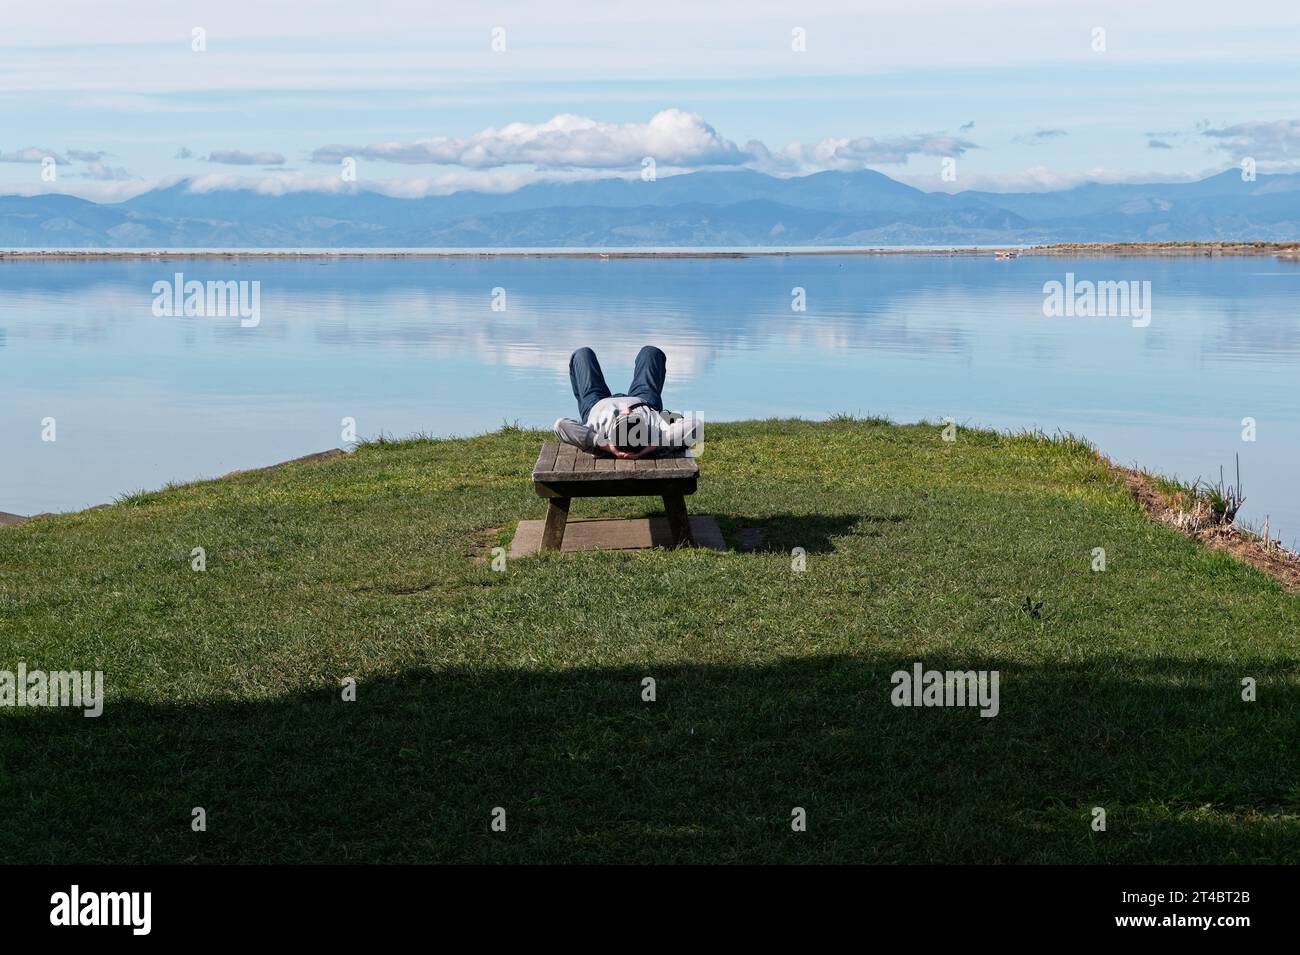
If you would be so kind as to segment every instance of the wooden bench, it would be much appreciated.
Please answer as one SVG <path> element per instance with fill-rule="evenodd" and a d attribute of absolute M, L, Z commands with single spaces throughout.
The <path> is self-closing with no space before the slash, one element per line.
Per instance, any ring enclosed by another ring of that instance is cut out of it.
<path fill-rule="evenodd" d="M 534 488 L 538 495 L 548 499 L 549 505 L 541 546 L 542 550 L 559 551 L 563 542 L 571 499 L 576 497 L 637 496 L 661 496 L 670 524 L 674 546 L 693 546 L 694 542 L 684 497 L 695 492 L 698 479 L 698 463 L 682 449 L 661 452 L 635 461 L 588 453 L 568 444 L 547 443 L 542 448 L 532 473 Z"/>

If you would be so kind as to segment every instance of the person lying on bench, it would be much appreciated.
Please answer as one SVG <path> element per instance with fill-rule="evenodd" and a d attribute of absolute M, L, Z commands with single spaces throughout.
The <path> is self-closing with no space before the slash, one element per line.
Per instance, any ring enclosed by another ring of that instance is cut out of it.
<path fill-rule="evenodd" d="M 666 355 L 655 346 L 646 346 L 638 352 L 628 393 L 611 394 L 594 351 L 586 346 L 572 353 L 569 365 L 570 379 L 579 410 L 579 419 L 561 418 L 555 422 L 554 432 L 560 440 L 589 452 L 604 451 L 624 459 L 642 458 L 662 447 L 684 447 L 693 443 L 694 419 L 663 412 L 662 392 L 666 374 Z"/>

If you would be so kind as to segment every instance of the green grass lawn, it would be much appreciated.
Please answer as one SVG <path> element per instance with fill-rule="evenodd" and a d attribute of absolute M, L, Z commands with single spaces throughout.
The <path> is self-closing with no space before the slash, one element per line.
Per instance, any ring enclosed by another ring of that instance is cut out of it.
<path fill-rule="evenodd" d="M 114 506 L 0 530 L 0 668 L 104 670 L 109 697 L 99 720 L 66 710 L 0 709 L 0 856 L 7 861 L 536 861 L 1137 862 L 1300 861 L 1300 601 L 1265 576 L 1151 521 L 1082 442 L 966 431 L 945 444 L 937 426 L 839 420 L 710 424 L 692 513 L 716 515 L 731 544 L 743 527 L 763 532 L 754 552 L 669 551 L 535 555 L 497 572 L 478 556 L 508 541 L 515 521 L 545 514 L 527 479 L 543 434 L 512 429 L 470 440 L 377 442 L 341 458 L 137 495 Z M 974 709 L 892 707 L 890 674 L 920 661 L 932 669 L 998 669 L 1001 714 L 983 719 Z M 644 514 L 657 500 L 574 501 L 574 516 Z M 1258 680 L 1258 701 L 1241 701 L 1241 678 Z M 207 832 L 190 831 L 194 806 L 207 810 Z M 357 678 L 357 702 L 342 702 L 340 682 Z M 791 831 L 794 806 L 807 809 L 807 832 Z M 192 548 L 206 548 L 207 571 L 191 570 Z M 641 701 L 642 678 L 656 679 L 657 701 Z M 1107 831 L 1091 830 L 1093 806 L 1106 809 Z M 1106 548 L 1107 570 L 1091 571 L 1093 547 Z M 505 833 L 488 826 L 496 806 L 507 809 Z M 791 571 L 793 547 L 806 549 L 806 571 Z M 1022 610 L 1026 596 L 1044 604 L 1037 620 Z"/>

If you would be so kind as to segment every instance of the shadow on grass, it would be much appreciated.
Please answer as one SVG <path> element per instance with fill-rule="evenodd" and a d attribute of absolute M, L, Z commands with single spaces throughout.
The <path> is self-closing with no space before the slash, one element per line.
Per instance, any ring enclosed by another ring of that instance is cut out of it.
<path fill-rule="evenodd" d="M 782 513 L 759 518 L 719 514 L 716 518 L 730 546 L 745 552 L 789 554 L 793 547 L 802 547 L 807 554 L 824 554 L 835 551 L 835 539 L 849 536 L 879 537 L 883 526 L 904 522 L 906 518 L 900 515 L 848 514 L 800 514 Z"/>
<path fill-rule="evenodd" d="M 759 667 L 685 665 L 566 671 L 415 672 L 360 683 L 356 702 L 344 703 L 335 687 L 262 702 L 160 706 L 111 698 L 97 721 L 69 711 L 9 710 L 0 716 L 0 850 L 9 862 L 264 861 L 1086 861 L 1299 861 L 1296 779 L 1300 778 L 1300 693 L 1261 666 L 1245 672 L 1158 658 L 1130 670 L 925 659 L 927 668 L 1001 670 L 1001 714 L 982 719 L 974 709 L 898 709 L 889 704 L 890 674 L 913 663 L 908 659 L 830 657 L 787 660 Z M 1240 702 L 1241 675 L 1260 679 L 1260 703 Z M 1093 806 L 1107 809 L 1107 832 L 1090 831 Z M 807 809 L 808 832 L 791 832 L 791 810 Z M 207 832 L 191 832 L 191 808 L 207 810 Z M 491 832 L 490 814 L 505 808 L 507 831 Z M 641 701 L 646 676 L 656 679 L 656 702 Z"/>

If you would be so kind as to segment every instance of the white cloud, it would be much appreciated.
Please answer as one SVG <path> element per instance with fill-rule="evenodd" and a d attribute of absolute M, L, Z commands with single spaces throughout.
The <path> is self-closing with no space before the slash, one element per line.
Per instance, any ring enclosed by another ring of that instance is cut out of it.
<path fill-rule="evenodd" d="M 855 138 L 827 138 L 812 144 L 792 143 L 775 153 L 769 152 L 761 143 L 751 142 L 746 147 L 756 158 L 753 166 L 767 172 L 793 174 L 817 170 L 858 170 L 872 164 L 904 164 L 914 155 L 941 157 L 959 157 L 980 146 L 968 140 L 941 132 L 882 138 L 867 136 Z"/>
<path fill-rule="evenodd" d="M 251 153 L 238 150 L 215 150 L 205 157 L 205 161 L 214 163 L 234 165 L 280 165 L 286 161 L 284 156 L 278 153 L 264 151 Z"/>
<path fill-rule="evenodd" d="M 1038 128 L 1031 132 L 1013 137 L 1013 142 L 1034 146 L 1068 135 L 1067 131 L 1059 128 Z"/>
<path fill-rule="evenodd" d="M 974 143 L 961 138 L 940 133 L 930 133 L 911 136 L 880 139 L 865 137 L 849 140 L 836 150 L 836 157 L 866 163 L 905 163 L 914 154 L 941 157 L 960 157 L 969 149 L 980 148 Z"/>
<path fill-rule="evenodd" d="M 66 194 L 101 202 L 120 202 L 156 188 L 167 188 L 185 180 L 189 191 L 199 193 L 244 189 L 271 196 L 310 191 L 337 193 L 361 189 L 399 198 L 417 198 L 469 190 L 491 193 L 510 192 L 534 182 L 568 182 L 610 178 L 637 178 L 640 171 L 621 175 L 599 170 L 566 170 L 544 171 L 516 168 L 487 170 L 454 170 L 429 176 L 376 179 L 362 177 L 358 183 L 346 183 L 337 174 L 313 175 L 285 170 L 276 170 L 263 175 L 256 174 L 216 173 L 190 178 L 176 175 L 157 178 L 68 178 L 49 183 L 29 181 L 0 182 L 0 195 Z M 117 168 L 113 173 L 127 173 Z"/>
<path fill-rule="evenodd" d="M 338 175 L 324 176 L 308 176 L 294 172 L 279 171 L 266 175 L 242 175 L 221 173 L 199 176 L 189 180 L 187 192 L 206 193 L 215 191 L 243 189 L 252 190 L 265 195 L 283 195 L 289 193 L 307 191 L 332 192 L 347 192 L 356 189 L 355 184 L 346 183 Z"/>
<path fill-rule="evenodd" d="M 973 173 L 960 170 L 956 182 L 944 182 L 937 171 L 926 175 L 910 175 L 894 176 L 899 180 L 922 190 L 955 193 L 965 191 L 1011 192 L 1044 192 L 1067 189 L 1088 183 L 1143 183 L 1196 181 L 1224 170 L 1220 168 L 1195 173 L 1137 172 L 1097 167 L 1084 170 L 1065 170 L 1036 166 L 1021 170 L 999 173 Z"/>
<path fill-rule="evenodd" d="M 128 181 L 134 178 L 126 169 L 119 167 L 113 167 L 98 161 L 88 162 L 85 169 L 81 174 L 82 178 L 103 181 Z"/>
<path fill-rule="evenodd" d="M 390 196 L 408 198 L 447 194 L 468 190 L 489 193 L 507 193 L 537 182 L 572 182 L 619 178 L 639 178 L 639 171 L 618 173 L 605 170 L 535 170 L 515 167 L 507 169 L 479 170 L 453 170 L 423 177 L 401 178 L 367 181 L 367 187 Z"/>
<path fill-rule="evenodd" d="M 1233 159 L 1248 157 L 1257 159 L 1280 160 L 1300 159 L 1300 119 L 1246 122 L 1218 128 L 1207 128 L 1202 130 L 1202 134 L 1215 140 L 1214 147 L 1231 155 Z"/>
<path fill-rule="evenodd" d="M 489 128 L 468 137 L 436 137 L 409 142 L 395 141 L 362 146 L 330 145 L 315 150 L 311 159 L 319 163 L 336 163 L 346 157 L 407 164 L 438 164 L 483 169 L 526 163 L 543 169 L 572 168 L 610 169 L 639 167 L 644 157 L 652 157 L 658 165 L 678 166 L 738 165 L 752 158 L 696 114 L 669 108 L 656 114 L 646 123 L 609 123 L 571 114 L 561 114 L 544 123 L 512 123 L 499 128 Z"/>
<path fill-rule="evenodd" d="M 302 191 L 347 192 L 360 189 L 400 198 L 418 198 L 467 190 L 489 193 L 507 193 L 536 182 L 571 182 L 610 178 L 638 178 L 639 171 L 617 175 L 604 170 L 537 170 L 522 168 L 475 170 L 456 169 L 426 176 L 377 179 L 364 176 L 364 167 L 357 183 L 347 183 L 337 174 L 310 175 L 282 170 L 263 176 L 228 174 L 213 174 L 197 177 L 190 181 L 189 191 L 203 193 L 220 190 L 249 189 L 268 195 L 280 195 Z"/>
<path fill-rule="evenodd" d="M 13 163 L 28 163 L 39 164 L 52 157 L 57 165 L 67 165 L 70 160 L 50 150 L 33 147 L 27 147 L 21 149 L 5 152 L 0 151 L 0 162 Z"/>

